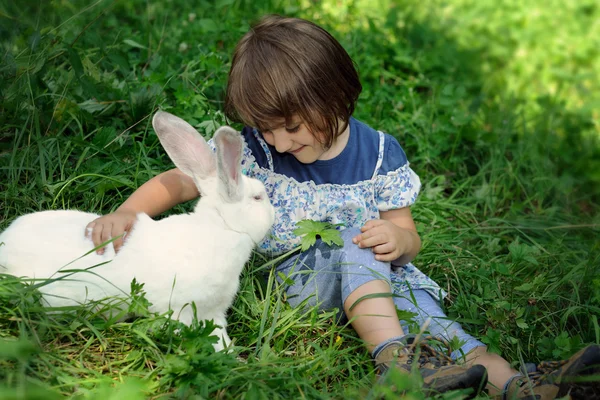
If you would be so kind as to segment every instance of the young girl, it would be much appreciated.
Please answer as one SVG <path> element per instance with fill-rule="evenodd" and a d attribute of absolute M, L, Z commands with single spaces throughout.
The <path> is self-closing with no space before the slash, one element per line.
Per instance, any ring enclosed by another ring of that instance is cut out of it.
<path fill-rule="evenodd" d="M 273 231 L 259 245 L 259 250 L 270 255 L 281 254 L 297 246 L 301 240 L 293 234 L 296 222 L 305 219 L 343 223 L 344 246 L 338 249 L 319 242 L 308 251 L 287 260 L 277 268 L 295 282 L 286 289 L 290 304 L 340 309 L 371 353 L 380 373 L 393 366 L 407 373 L 416 361 L 424 380 L 424 389 L 432 391 L 484 386 L 489 376 L 489 392 L 515 398 L 527 398 L 534 393 L 547 400 L 567 393 L 568 386 L 560 383 L 563 376 L 572 375 L 592 359 L 596 365 L 600 353 L 596 347 L 580 352 L 548 378 L 535 380 L 514 370 L 498 355 L 486 352 L 484 344 L 468 334 L 456 323 L 448 320 L 439 306 L 444 291 L 411 263 L 422 246 L 409 207 L 414 203 L 420 188 L 419 178 L 410 168 L 405 154 L 396 139 L 372 128 L 352 117 L 356 101 L 362 89 L 357 72 L 349 55 L 328 32 L 308 21 L 267 15 L 241 39 L 235 51 L 229 76 L 225 108 L 227 116 L 248 126 L 241 131 L 246 143 L 243 161 L 243 172 L 264 182 L 277 214 Z M 96 245 L 130 230 L 139 211 L 154 217 L 177 204 L 199 196 L 191 179 L 176 169 L 157 175 L 141 187 L 117 210 L 90 223 L 91 237 Z M 397 319 L 396 308 L 416 312 L 419 325 L 429 322 L 427 329 L 431 336 L 448 340 L 457 337 L 463 345 L 451 353 L 452 361 L 426 345 L 426 341 L 407 334 L 407 325 Z M 362 297 L 378 293 L 393 293 L 396 297 Z M 461 355 L 466 355 L 464 366 L 453 362 Z M 116 250 L 124 243 L 121 239 L 113 242 Z M 421 355 L 420 360 L 413 360 L 418 349 Z"/>

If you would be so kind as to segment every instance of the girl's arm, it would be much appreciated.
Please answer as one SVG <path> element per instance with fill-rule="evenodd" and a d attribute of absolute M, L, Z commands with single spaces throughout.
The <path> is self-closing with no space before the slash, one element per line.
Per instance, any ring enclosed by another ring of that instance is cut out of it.
<path fill-rule="evenodd" d="M 403 208 L 380 212 L 380 219 L 368 221 L 361 229 L 361 234 L 353 238 L 353 242 L 363 248 L 371 248 L 376 255 L 376 260 L 390 262 L 394 265 L 405 265 L 414 259 L 420 250 L 421 246 L 421 240 L 417 232 L 416 227 L 409 208 Z"/>
<path fill-rule="evenodd" d="M 176 168 L 160 174 L 149 180 L 140 187 L 114 212 L 101 217 L 91 222 L 86 228 L 86 236 L 91 236 L 95 247 L 111 238 L 116 237 L 130 231 L 136 220 L 136 215 L 141 212 L 145 213 L 152 217 L 156 216 L 180 203 L 193 199 L 199 196 L 196 186 L 191 178 Z M 116 252 L 123 245 L 123 236 L 112 243 Z M 104 251 L 104 247 L 96 252 L 101 255 Z"/>

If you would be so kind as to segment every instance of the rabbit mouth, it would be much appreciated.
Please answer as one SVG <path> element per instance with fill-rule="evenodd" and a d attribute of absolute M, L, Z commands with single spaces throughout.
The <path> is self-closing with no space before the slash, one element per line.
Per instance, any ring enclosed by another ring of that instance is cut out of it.
<path fill-rule="evenodd" d="M 218 208 L 215 208 L 214 210 L 222 221 L 225 229 L 236 233 L 241 234 L 248 236 L 248 237 L 254 245 L 255 247 L 259 245 L 259 243 L 253 239 L 252 235 L 250 233 L 236 229 L 235 229 L 229 224 L 228 223 L 226 219 Z"/>

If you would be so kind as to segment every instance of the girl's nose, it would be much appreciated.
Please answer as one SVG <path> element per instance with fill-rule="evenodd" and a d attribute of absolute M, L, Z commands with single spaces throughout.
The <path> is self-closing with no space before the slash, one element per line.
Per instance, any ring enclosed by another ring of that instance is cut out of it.
<path fill-rule="evenodd" d="M 288 132 L 284 129 L 278 129 L 272 131 L 274 140 L 274 144 L 276 149 L 278 153 L 284 153 L 291 149 L 293 146 L 292 140 L 290 138 Z"/>

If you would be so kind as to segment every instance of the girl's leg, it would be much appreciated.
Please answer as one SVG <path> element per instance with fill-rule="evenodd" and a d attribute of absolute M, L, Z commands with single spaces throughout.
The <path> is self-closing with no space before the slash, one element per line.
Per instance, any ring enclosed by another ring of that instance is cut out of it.
<path fill-rule="evenodd" d="M 345 230 L 342 235 L 347 245 L 342 248 L 332 248 L 322 243 L 280 265 L 277 269 L 294 282 L 287 288 L 288 302 L 294 307 L 305 301 L 308 308 L 318 305 L 320 309 L 345 309 L 360 337 L 368 343 L 371 351 L 373 344 L 377 344 L 376 352 L 395 354 L 402 349 L 401 337 L 408 328 L 402 328 L 396 317 L 395 308 L 417 312 L 416 322 L 421 326 L 427 318 L 432 318 L 428 329 L 431 334 L 449 340 L 456 336 L 463 341 L 462 347 L 451 355 L 456 358 L 466 354 L 466 366 L 481 365 L 487 367 L 490 382 L 496 387 L 488 387 L 491 393 L 499 393 L 503 388 L 509 398 L 522 397 L 533 394 L 543 399 L 554 399 L 559 392 L 559 385 L 552 380 L 546 381 L 535 387 L 528 383 L 528 378 L 520 375 L 501 357 L 487 352 L 483 344 L 464 332 L 459 324 L 448 319 L 435 299 L 422 289 L 411 292 L 417 301 L 415 305 L 409 292 L 399 293 L 397 288 L 403 284 L 396 281 L 397 275 L 390 272 L 390 264 L 376 261 L 371 251 L 352 244 L 351 238 L 359 233 L 355 230 Z M 442 391 L 452 387 L 477 387 L 480 379 L 475 366 L 469 369 L 452 366 L 422 370 L 427 387 Z M 570 378 L 582 375 L 581 369 L 592 364 L 594 368 L 590 370 L 595 374 L 600 370 L 600 346 L 590 346 L 570 358 L 565 366 L 556 372 L 559 376 Z M 389 297 L 366 298 L 358 302 L 363 296 L 390 292 L 390 279 L 395 296 L 390 310 Z M 572 389 L 569 385 L 560 383 L 560 391 L 565 392 Z M 402 353 L 396 360 L 401 365 Z M 396 322 L 401 327 L 396 330 Z M 396 351 L 389 351 L 395 346 Z"/>
<path fill-rule="evenodd" d="M 462 344 L 460 348 L 452 352 L 451 356 L 455 361 L 472 350 L 479 347 L 485 348 L 485 344 L 476 339 L 464 331 L 458 323 L 447 317 L 441 308 L 439 302 L 426 291 L 421 289 L 401 292 L 394 292 L 398 295 L 394 299 L 395 306 L 400 310 L 408 311 L 417 314 L 413 319 L 421 328 L 427 319 L 431 319 L 427 331 L 433 336 L 441 337 L 449 341 L 454 338 L 458 338 Z M 392 283 L 395 289 L 401 286 L 403 282 L 396 281 L 396 274 L 392 274 Z M 408 332 L 408 326 L 405 321 L 401 321 L 404 330 Z"/>
<path fill-rule="evenodd" d="M 276 279 L 280 284 L 284 284 L 284 280 L 281 276 L 285 276 L 285 288 L 287 301 L 293 308 L 304 306 L 304 310 L 316 307 L 320 310 L 331 310 L 337 308 L 339 318 L 343 317 L 341 294 L 341 274 L 340 265 L 342 261 L 342 253 L 339 249 L 333 248 L 319 240 L 307 251 L 291 257 L 278 266 Z"/>
<path fill-rule="evenodd" d="M 397 316 L 395 307 L 391 297 L 376 297 L 359 301 L 361 297 L 372 294 L 381 293 L 390 293 L 390 286 L 388 282 L 384 280 L 373 280 L 360 286 L 349 294 L 344 303 L 344 310 L 353 327 L 361 339 L 363 339 L 369 352 L 373 352 L 375 346 L 389 339 L 403 336 L 404 334 Z"/>
<path fill-rule="evenodd" d="M 308 308 L 316 306 L 325 310 L 336 308 L 340 310 L 340 317 L 348 318 L 358 335 L 364 340 L 369 351 L 373 350 L 374 346 L 388 339 L 404 335 L 398 320 L 394 303 L 390 297 L 378 297 L 359 300 L 363 296 L 378 293 L 390 294 L 390 264 L 375 260 L 371 251 L 367 249 L 361 249 L 352 242 L 352 238 L 360 232 L 354 229 L 347 229 L 341 233 L 346 245 L 342 248 L 329 246 L 319 241 L 307 251 L 282 263 L 277 269 L 293 282 L 286 290 L 289 304 L 297 306 L 304 302 Z"/>
<path fill-rule="evenodd" d="M 432 362 L 430 357 L 419 357 L 415 359 L 415 349 L 403 342 L 405 334 L 398 319 L 394 302 L 392 298 L 391 277 L 391 264 L 375 260 L 373 252 L 369 249 L 362 249 L 352 243 L 352 238 L 358 234 L 360 230 L 348 230 L 343 232 L 342 237 L 347 244 L 344 248 L 343 258 L 346 262 L 341 264 L 342 280 L 342 298 L 346 315 L 350 320 L 353 327 L 369 349 L 380 373 L 392 367 L 409 374 L 415 364 L 422 375 L 424 393 L 429 394 L 456 389 L 473 388 L 475 393 L 485 385 L 485 370 L 482 366 L 472 367 L 459 366 L 449 362 Z M 432 354 L 434 359 L 438 354 Z"/>
<path fill-rule="evenodd" d="M 396 307 L 391 297 L 390 264 L 376 261 L 370 249 L 361 249 L 352 242 L 352 238 L 358 234 L 360 230 L 348 229 L 342 232 L 345 245 L 341 248 L 331 248 L 319 242 L 306 252 L 280 265 L 277 270 L 286 276 L 288 301 L 293 307 L 303 303 L 310 307 L 317 305 L 322 309 L 337 307 L 344 310 L 345 314 L 360 337 L 364 340 L 376 363 L 379 371 L 383 372 L 392 366 L 406 373 L 410 373 L 414 354 L 411 347 L 402 342 L 404 334 L 396 313 Z M 451 389 L 473 387 L 476 391 L 480 386 L 486 370 L 482 367 L 467 368 L 463 366 L 440 364 L 419 361 L 418 366 L 424 380 L 424 391 L 441 392 Z M 278 277 L 280 284 L 284 280 Z"/>
<path fill-rule="evenodd" d="M 488 372 L 488 379 L 489 383 L 487 389 L 489 394 L 495 396 L 502 394 L 505 389 L 505 384 L 513 377 L 519 374 L 518 371 L 514 370 L 507 361 L 497 354 L 493 353 L 489 353 L 485 347 L 476 347 L 467 354 L 465 363 L 468 365 L 474 365 L 479 364 L 485 366 Z"/>
<path fill-rule="evenodd" d="M 489 384 L 487 388 L 490 395 L 497 395 L 501 393 L 506 382 L 519 373 L 511 368 L 509 363 L 497 354 L 488 353 L 484 344 L 465 332 L 459 324 L 447 317 L 436 300 L 426 290 L 416 290 L 401 293 L 394 301 L 398 308 L 404 310 L 416 313 L 415 321 L 420 326 L 430 317 L 430 323 L 427 329 L 432 336 L 441 337 L 449 341 L 456 337 L 462 342 L 461 347 L 451 353 L 451 357 L 456 360 L 465 354 L 465 364 L 469 366 L 479 364 L 487 368 Z M 403 320 L 403 327 L 408 333 L 408 327 Z M 395 286 L 400 282 L 394 282 Z"/>
<path fill-rule="evenodd" d="M 397 317 L 396 308 L 391 297 L 390 264 L 375 260 L 373 252 L 369 249 L 362 249 L 352 243 L 352 238 L 361 232 L 357 229 L 347 229 L 341 233 L 345 243 L 343 255 L 343 262 L 340 266 L 342 277 L 342 288 L 341 292 L 343 303 L 343 308 L 346 316 L 361 339 L 363 339 L 369 352 L 373 352 L 375 346 L 390 339 L 400 337 L 405 334 Z"/>

